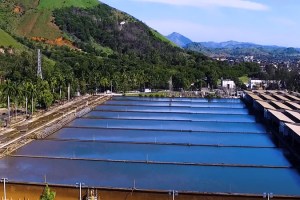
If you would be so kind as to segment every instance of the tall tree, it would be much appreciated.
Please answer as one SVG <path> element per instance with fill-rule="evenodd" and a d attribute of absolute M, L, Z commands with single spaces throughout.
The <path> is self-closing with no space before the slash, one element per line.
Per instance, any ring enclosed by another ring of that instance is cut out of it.
<path fill-rule="evenodd" d="M 28 91 L 29 97 L 31 100 L 31 115 L 33 115 L 34 109 L 34 99 L 37 98 L 37 90 L 35 85 L 30 82 L 28 84 Z"/>
<path fill-rule="evenodd" d="M 23 83 L 23 95 L 25 98 L 25 110 L 27 116 L 28 113 L 28 99 L 30 95 L 31 86 L 32 88 L 33 86 L 32 82 L 27 81 Z"/>
<path fill-rule="evenodd" d="M 15 91 L 16 87 L 15 89 L 15 84 L 9 80 L 7 80 L 2 86 L 2 92 L 5 97 L 7 97 L 7 101 L 8 117 L 8 122 L 10 122 L 11 113 L 10 106 L 10 98 L 14 95 Z"/>
<path fill-rule="evenodd" d="M 56 194 L 53 190 L 52 192 L 48 185 L 46 185 L 42 194 L 40 197 L 40 200 L 54 200 L 56 195 Z"/>
<path fill-rule="evenodd" d="M 15 88 L 14 90 L 14 94 L 15 110 L 15 117 L 17 117 L 18 111 L 19 100 L 22 98 L 23 93 L 22 89 L 23 89 L 21 84 L 15 83 L 13 84 Z"/>
<path fill-rule="evenodd" d="M 100 86 L 103 87 L 104 92 L 106 88 L 107 87 L 109 86 L 109 82 L 107 78 L 105 77 L 101 77 L 100 82 Z"/>

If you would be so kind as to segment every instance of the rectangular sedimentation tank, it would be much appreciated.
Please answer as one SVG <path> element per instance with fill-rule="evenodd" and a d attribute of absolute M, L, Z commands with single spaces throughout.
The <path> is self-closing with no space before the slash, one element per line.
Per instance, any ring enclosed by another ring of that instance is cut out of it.
<path fill-rule="evenodd" d="M 276 195 L 300 197 L 300 177 L 299 173 L 286 157 L 283 149 L 276 147 L 263 125 L 256 122 L 254 116 L 250 115 L 243 102 L 238 99 L 216 99 L 164 98 L 115 97 L 82 117 L 76 119 L 54 134 L 42 140 L 36 140 L 18 150 L 13 155 L 0 159 L 0 177 L 6 177 L 13 182 L 30 183 L 43 183 L 45 175 L 49 184 L 74 186 L 76 182 L 83 182 L 90 187 L 121 189 L 133 189 L 149 191 L 164 191 L 175 190 L 181 193 L 202 193 L 260 195 L 264 192 L 272 192 Z"/>

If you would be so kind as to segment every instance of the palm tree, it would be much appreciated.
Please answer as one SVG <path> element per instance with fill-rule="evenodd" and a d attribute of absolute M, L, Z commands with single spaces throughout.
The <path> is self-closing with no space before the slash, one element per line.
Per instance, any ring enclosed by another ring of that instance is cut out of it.
<path fill-rule="evenodd" d="M 14 88 L 14 92 L 13 96 L 14 94 L 15 108 L 15 117 L 17 117 L 18 107 L 19 99 L 22 98 L 23 94 L 23 90 L 22 92 L 23 89 L 21 84 L 14 83 L 14 85 L 13 83 L 15 90 Z"/>
<path fill-rule="evenodd" d="M 50 88 L 52 91 L 52 93 L 54 93 L 57 85 L 57 81 L 56 77 L 52 76 L 50 79 L 49 83 L 50 87 Z"/>
<path fill-rule="evenodd" d="M 30 88 L 32 87 L 32 83 L 31 82 L 27 82 L 26 80 L 26 82 L 21 85 L 23 85 L 22 92 L 22 96 L 25 97 L 25 107 L 26 117 L 28 113 L 28 98 L 30 95 Z"/>
<path fill-rule="evenodd" d="M 15 84 L 13 83 L 9 80 L 7 80 L 2 86 L 2 91 L 5 97 L 6 96 L 7 96 L 7 100 L 8 116 L 8 122 L 10 122 L 10 98 L 13 94 L 14 96 L 15 91 L 16 87 L 15 89 Z"/>
<path fill-rule="evenodd" d="M 30 81 L 28 84 L 28 95 L 31 100 L 31 115 L 33 115 L 34 107 L 34 98 L 38 97 L 37 96 L 37 90 L 35 85 L 33 85 Z"/>
<path fill-rule="evenodd" d="M 106 88 L 109 84 L 109 82 L 107 78 L 105 77 L 101 77 L 100 81 L 100 85 L 104 88 L 104 92 Z"/>

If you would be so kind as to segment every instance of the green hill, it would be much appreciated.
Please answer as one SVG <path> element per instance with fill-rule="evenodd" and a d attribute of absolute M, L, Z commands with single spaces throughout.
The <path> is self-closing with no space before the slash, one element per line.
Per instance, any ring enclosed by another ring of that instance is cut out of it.
<path fill-rule="evenodd" d="M 133 17 L 127 14 L 112 8 L 104 4 L 98 4 L 100 5 L 87 9 L 83 9 L 72 7 L 60 9 L 54 11 L 55 22 L 59 27 L 62 30 L 71 38 L 76 41 L 77 45 L 86 51 L 91 51 L 94 42 L 102 46 L 107 47 L 120 54 L 129 54 L 136 57 L 142 58 L 156 64 L 160 62 L 165 63 L 164 60 L 168 62 L 172 58 L 177 66 L 175 59 L 177 59 L 178 64 L 187 57 L 189 57 L 185 52 L 172 44 L 158 33 Z M 174 54 L 178 57 L 173 58 Z M 101 52 L 97 52 L 96 53 L 101 54 Z"/>
<path fill-rule="evenodd" d="M 293 58 L 299 59 L 300 55 L 300 51 L 294 48 L 290 48 L 275 46 L 268 46 L 260 45 L 249 43 L 244 43 L 232 41 L 227 42 L 217 43 L 212 42 L 192 43 L 189 44 L 184 47 L 185 49 L 203 53 L 204 54 L 211 57 L 235 57 L 237 58 L 245 56 L 253 56 L 257 58 L 261 59 L 277 57 L 283 58 L 286 60 Z"/>
<path fill-rule="evenodd" d="M 69 7 L 74 6 L 72 7 L 86 8 L 93 7 L 99 4 L 99 1 L 97 0 L 63 0 L 59 1 L 55 0 L 41 0 L 39 4 L 38 9 L 48 9 L 52 10 L 60 8 Z"/>
<path fill-rule="evenodd" d="M 0 29 L 0 46 L 7 47 L 11 47 L 16 49 L 23 50 L 24 48 L 24 46 L 18 42 L 10 35 L 6 32 L 4 30 Z"/>
<path fill-rule="evenodd" d="M 53 40 L 57 38 L 62 36 L 63 34 L 53 22 L 53 10 L 61 8 L 74 6 L 75 7 L 83 8 L 87 8 L 95 6 L 100 3 L 96 0 L 13 0 L 9 1 L 7 0 L 3 0 L 2 5 L 1 14 L 0 18 L 5 19 L 4 22 L 5 28 L 19 35 L 29 37 L 27 38 L 36 37 L 41 37 Z"/>
<path fill-rule="evenodd" d="M 0 72 L 1 76 L 12 81 L 21 87 L 26 82 L 31 82 L 36 88 L 37 93 L 36 102 L 41 106 L 46 107 L 56 100 L 66 97 L 68 84 L 71 88 L 71 97 L 78 91 L 82 94 L 110 89 L 110 83 L 116 92 L 123 92 L 131 90 L 140 90 L 145 87 L 161 89 L 169 89 L 169 79 L 172 79 L 173 88 L 179 90 L 183 89 L 190 90 L 192 85 L 198 88 L 206 86 L 217 87 L 217 82 L 221 77 L 235 80 L 242 76 L 259 77 L 260 67 L 254 63 L 233 65 L 223 62 L 219 62 L 212 60 L 200 53 L 185 50 L 175 46 L 160 34 L 139 20 L 128 14 L 95 0 L 1 0 L 0 5 L 0 25 L 3 45 L 11 45 L 16 47 L 20 43 L 25 46 L 24 51 L 14 55 L 0 54 Z M 43 56 L 43 80 L 37 79 L 36 72 L 37 49 L 41 49 Z M 300 80 L 298 77 L 292 77 L 298 73 L 287 72 L 291 73 L 285 76 L 287 85 L 296 84 L 289 80 Z M 16 40 L 10 37 L 7 33 L 15 35 Z M 35 40 L 31 37 L 40 37 Z M 60 36 L 69 40 L 63 40 Z M 58 46 L 62 44 L 68 46 Z"/>
<path fill-rule="evenodd" d="M 187 51 L 176 46 L 166 39 L 160 34 L 139 20 L 128 14 L 95 0 L 10 0 L 3 0 L 0 4 L 0 26 L 4 30 L 18 36 L 17 40 L 28 48 L 25 53 L 11 57 L 0 56 L 0 71 L 6 78 L 18 83 L 30 80 L 39 86 L 36 76 L 36 48 L 41 49 L 44 55 L 43 64 L 43 74 L 46 91 L 50 88 L 55 100 L 60 96 L 58 87 L 66 91 L 66 85 L 71 85 L 72 95 L 77 91 L 83 93 L 99 90 L 109 89 L 108 85 L 112 82 L 114 91 L 140 90 L 145 87 L 164 89 L 170 88 L 168 83 L 171 77 L 174 89 L 190 89 L 191 85 L 204 86 L 208 84 L 213 87 L 217 87 L 217 80 L 221 78 L 232 78 L 252 74 L 258 71 L 260 67 L 243 65 L 229 67 L 226 63 L 220 63 L 212 60 L 200 53 Z M 68 47 L 56 46 L 62 39 L 53 40 L 63 36 L 72 42 Z M 34 42 L 32 37 L 38 37 Z M 38 101 L 44 101 L 43 97 Z"/>

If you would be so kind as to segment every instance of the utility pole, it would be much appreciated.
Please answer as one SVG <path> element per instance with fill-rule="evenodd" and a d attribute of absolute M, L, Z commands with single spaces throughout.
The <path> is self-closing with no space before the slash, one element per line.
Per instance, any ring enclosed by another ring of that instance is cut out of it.
<path fill-rule="evenodd" d="M 112 80 L 111 82 L 111 95 L 112 93 Z"/>
<path fill-rule="evenodd" d="M 25 100 L 26 104 L 26 117 L 28 113 L 28 99 L 26 95 L 26 102 Z"/>
<path fill-rule="evenodd" d="M 70 101 L 70 84 L 68 84 L 68 101 Z"/>
<path fill-rule="evenodd" d="M 3 182 L 4 198 L 4 200 L 6 200 L 6 182 L 8 182 L 8 179 L 6 178 L 1 178 L 1 182 Z"/>
<path fill-rule="evenodd" d="M 60 97 L 60 101 L 62 97 L 62 90 L 60 85 L 60 92 L 59 90 Z"/>
<path fill-rule="evenodd" d="M 172 194 L 172 200 L 175 200 L 175 196 L 178 196 L 178 191 L 172 190 L 173 191 L 169 191 L 169 195 L 171 196 Z"/>
<path fill-rule="evenodd" d="M 10 110 L 10 96 L 8 94 L 8 123 L 10 123 L 10 113 L 11 115 Z"/>
<path fill-rule="evenodd" d="M 33 116 L 34 108 L 33 98 L 32 96 L 31 103 L 32 101 L 31 106 L 31 116 Z"/>
<path fill-rule="evenodd" d="M 173 91 L 173 85 L 172 76 L 171 76 L 168 82 L 169 83 L 169 87 L 170 95 Z"/>
<path fill-rule="evenodd" d="M 43 79 L 42 70 L 42 64 L 41 51 L 42 50 L 38 49 L 38 63 L 37 76 L 42 79 Z"/>
<path fill-rule="evenodd" d="M 269 200 L 272 198 L 273 198 L 273 193 L 265 193 L 267 192 L 263 193 L 263 198 L 267 198 Z"/>
<path fill-rule="evenodd" d="M 79 187 L 79 200 L 82 200 L 82 186 L 86 185 L 84 184 L 86 183 L 78 182 L 80 183 L 76 183 L 77 187 Z"/>

